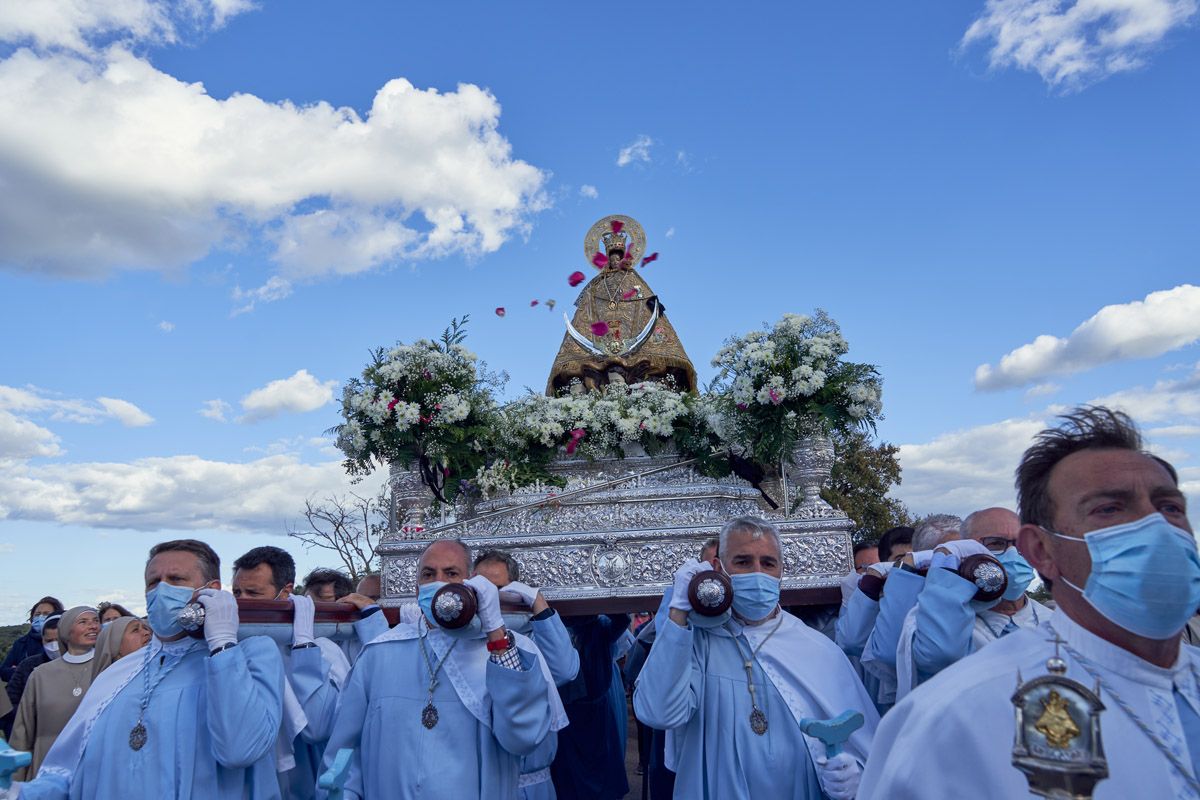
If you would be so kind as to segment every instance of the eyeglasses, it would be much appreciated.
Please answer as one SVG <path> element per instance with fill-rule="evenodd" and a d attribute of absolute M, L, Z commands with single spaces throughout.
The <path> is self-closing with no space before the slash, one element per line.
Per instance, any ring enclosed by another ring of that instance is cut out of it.
<path fill-rule="evenodd" d="M 988 536 L 983 537 L 978 540 L 988 551 L 994 554 L 1002 554 L 1010 547 L 1015 546 L 1016 542 L 1001 536 Z"/>

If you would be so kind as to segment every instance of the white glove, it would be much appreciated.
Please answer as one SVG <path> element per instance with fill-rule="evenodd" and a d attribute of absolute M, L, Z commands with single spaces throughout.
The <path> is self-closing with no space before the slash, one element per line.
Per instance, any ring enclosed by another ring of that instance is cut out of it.
<path fill-rule="evenodd" d="M 920 570 L 929 568 L 934 551 L 932 550 L 926 550 L 924 551 L 914 551 L 910 553 L 913 563 L 913 568 Z"/>
<path fill-rule="evenodd" d="M 293 632 L 292 646 L 308 644 L 314 642 L 315 603 L 312 599 L 304 595 L 290 594 L 289 599 L 294 607 Z"/>
<path fill-rule="evenodd" d="M 879 577 L 886 578 L 888 574 L 895 566 L 893 562 L 882 562 L 867 566 L 867 571 L 873 573 Z"/>
<path fill-rule="evenodd" d="M 693 610 L 688 597 L 688 591 L 691 580 L 695 575 L 713 568 L 710 563 L 696 560 L 689 560 L 679 567 L 675 573 L 670 608 L 689 612 Z"/>
<path fill-rule="evenodd" d="M 205 608 L 205 617 L 203 631 L 210 650 L 214 650 L 227 644 L 236 643 L 239 624 L 237 601 L 231 593 L 215 589 L 207 588 L 199 591 L 196 600 Z"/>
<path fill-rule="evenodd" d="M 830 800 L 853 800 L 857 793 L 863 769 L 854 758 L 847 753 L 843 752 L 831 757 L 820 757 L 815 761 L 819 782 L 822 790 Z"/>
<path fill-rule="evenodd" d="M 500 591 L 510 593 L 519 597 L 526 606 L 532 607 L 537 597 L 539 590 L 518 581 L 513 581 L 503 587 Z"/>
<path fill-rule="evenodd" d="M 931 559 L 930 568 L 943 567 L 956 571 L 965 557 L 977 554 L 990 555 L 989 551 L 979 542 L 973 539 L 964 539 L 945 542 L 936 548 Z"/>
<path fill-rule="evenodd" d="M 466 585 L 471 587 L 475 590 L 477 601 L 477 614 L 479 618 L 484 632 L 489 633 L 503 627 L 503 619 L 500 607 L 498 589 L 490 580 L 481 575 L 476 575 L 464 581 Z"/>

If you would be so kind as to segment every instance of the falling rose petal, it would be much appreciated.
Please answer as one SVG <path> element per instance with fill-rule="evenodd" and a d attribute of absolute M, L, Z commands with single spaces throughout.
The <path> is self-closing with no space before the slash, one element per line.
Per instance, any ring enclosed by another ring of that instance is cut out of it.
<path fill-rule="evenodd" d="M 643 258 L 641 262 L 641 266 L 643 267 L 652 262 L 656 261 L 659 256 L 659 252 L 654 252 L 649 255 Z"/>
<path fill-rule="evenodd" d="M 557 302 L 553 299 L 549 299 L 544 302 L 548 310 L 553 311 L 553 310 Z"/>
<path fill-rule="evenodd" d="M 627 291 L 622 294 L 622 298 L 625 300 L 629 300 L 637 295 L 638 290 L 636 287 Z"/>
<path fill-rule="evenodd" d="M 399 397 L 394 397 L 389 403 L 387 407 L 389 412 L 394 410 L 395 406 L 399 403 L 400 399 Z"/>
<path fill-rule="evenodd" d="M 624 226 L 624 222 L 617 220 L 613 220 L 611 223 L 611 228 L 614 233 L 620 233 Z"/>
<path fill-rule="evenodd" d="M 777 393 L 775 389 L 770 389 L 769 394 L 772 404 L 779 405 L 782 401 L 781 396 Z"/>
<path fill-rule="evenodd" d="M 592 258 L 592 263 L 598 268 L 602 268 L 606 267 L 608 263 L 608 259 L 606 255 L 598 251 Z"/>
<path fill-rule="evenodd" d="M 573 454 L 579 441 L 586 436 L 586 430 L 581 428 L 577 429 L 573 429 L 570 433 L 570 440 L 567 445 L 566 450 L 567 454 Z"/>
<path fill-rule="evenodd" d="M 530 307 L 535 307 L 539 304 L 539 300 L 535 299 L 530 301 Z"/>
<path fill-rule="evenodd" d="M 586 277 L 583 272 L 577 271 L 571 274 L 568 278 L 568 282 L 571 287 L 575 287 L 584 281 Z"/>
<path fill-rule="evenodd" d="M 607 323 L 602 321 L 599 321 L 591 324 L 590 328 L 592 333 L 596 336 L 602 337 L 607 335 L 609 331 L 609 327 Z"/>
<path fill-rule="evenodd" d="M 495 310 L 495 314 L 499 317 L 504 317 L 506 313 L 505 307 L 497 307 Z"/>

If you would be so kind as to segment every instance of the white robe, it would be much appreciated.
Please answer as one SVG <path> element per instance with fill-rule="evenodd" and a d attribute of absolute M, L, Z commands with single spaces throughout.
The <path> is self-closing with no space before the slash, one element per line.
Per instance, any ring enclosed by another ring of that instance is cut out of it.
<path fill-rule="evenodd" d="M 1197 683 L 1200 650 L 1184 645 L 1174 667 L 1161 669 L 1083 629 L 1058 609 L 1037 628 L 1017 631 L 947 668 L 911 693 L 883 718 L 856 800 L 1014 800 L 1031 796 L 1024 775 L 1011 765 L 1015 722 L 1012 698 L 1019 673 L 1026 681 L 1046 674 L 1045 661 L 1054 654 L 1054 631 L 1097 669 L 1108 688 L 1101 688 L 1100 698 L 1107 708 L 1100 715 L 1101 733 L 1110 776 L 1095 787 L 1094 800 L 1198 800 L 1183 779 L 1172 770 L 1166 758 L 1111 697 L 1112 688 L 1142 719 L 1179 750 L 1179 759 L 1191 770 L 1192 761 L 1173 691 L 1177 690 L 1189 706 L 1200 714 L 1200 688 Z M 1091 689 L 1096 681 L 1064 648 L 1061 653 L 1068 665 L 1068 676 Z M 1192 750 L 1200 749 L 1200 742 L 1193 742 Z"/>
<path fill-rule="evenodd" d="M 901 699 L 915 687 L 955 661 L 977 651 L 997 639 L 1009 621 L 1009 616 L 991 611 L 972 612 L 970 602 L 976 590 L 974 585 L 954 573 L 943 568 L 930 572 L 914 608 L 908 612 L 897 644 L 896 667 L 897 682 L 896 699 Z M 1035 627 L 1052 613 L 1049 609 L 1027 596 L 1025 605 L 1011 617 L 1012 622 L 1021 628 Z M 969 636 L 959 627 L 972 624 Z"/>

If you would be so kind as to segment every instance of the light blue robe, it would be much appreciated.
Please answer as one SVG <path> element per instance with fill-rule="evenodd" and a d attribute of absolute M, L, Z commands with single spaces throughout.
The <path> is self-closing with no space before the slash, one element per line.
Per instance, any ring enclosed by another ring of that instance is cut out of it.
<path fill-rule="evenodd" d="M 945 668 L 967 656 L 971 651 L 971 643 L 976 614 L 970 603 L 978 588 L 973 583 L 946 569 L 932 568 L 926 578 L 925 585 L 917 599 L 916 628 L 912 643 L 912 655 L 918 683 L 925 681 Z"/>
<path fill-rule="evenodd" d="M 751 705 L 744 662 L 751 650 L 742 635 L 739 647 L 732 632 L 741 630 L 736 623 L 711 629 L 684 628 L 669 620 L 660 629 L 637 683 L 634 696 L 635 712 L 645 725 L 673 731 L 677 756 L 674 797 L 689 800 L 817 800 L 823 797 L 807 743 L 787 702 L 756 659 L 754 673 L 757 703 L 769 721 L 765 735 L 754 734 L 749 722 Z M 813 672 L 815 682 L 836 687 L 836 697 L 814 698 L 806 686 L 792 685 L 786 689 L 806 709 L 805 716 L 831 716 L 849 708 L 863 711 L 868 724 L 854 743 L 867 747 L 878 717 L 844 656 L 829 639 L 805 627 L 800 621 L 790 617 L 783 622 L 803 629 L 804 650 L 787 654 Z M 865 761 L 865 751 L 854 756 Z"/>
<path fill-rule="evenodd" d="M 879 682 L 874 694 L 879 712 L 883 713 L 893 705 L 896 699 L 897 669 L 897 647 L 907 614 L 915 605 L 926 579 L 918 574 L 897 568 L 890 571 L 879 602 L 879 610 L 863 650 L 860 661 L 864 673 L 873 675 Z"/>
<path fill-rule="evenodd" d="M 572 645 L 569 634 L 559 615 L 555 613 L 544 620 L 533 620 L 530 636 L 541 651 L 556 686 L 561 686 L 575 678 L 579 670 L 579 654 Z M 548 771 L 557 750 L 557 733 L 551 730 L 533 752 L 523 758 L 521 762 L 521 782 L 527 782 L 535 775 L 540 778 L 544 771 L 545 779 L 521 787 L 520 800 L 553 800 L 556 796 Z"/>
<path fill-rule="evenodd" d="M 343 691 L 333 731 L 326 749 L 324 768 L 331 766 L 333 756 L 344 747 L 354 750 L 345 790 L 346 800 L 413 800 L 417 798 L 516 800 L 521 757 L 532 753 L 550 731 L 551 714 L 547 699 L 547 684 L 537 654 L 519 650 L 523 669 L 512 670 L 488 660 L 485 666 L 485 686 L 490 699 L 490 727 L 480 722 L 464 705 L 443 668 L 432 698 L 440 717 L 436 726 L 427 730 L 422 724 L 422 711 L 427 703 L 430 674 L 417 639 L 378 640 L 363 649 Z M 457 646 L 483 646 L 482 640 L 462 640 Z M 429 647 L 430 659 L 438 660 L 434 647 Z"/>
<path fill-rule="evenodd" d="M 134 752 L 129 745 L 130 730 L 135 727 L 144 690 L 143 674 L 135 676 L 97 717 L 68 786 L 63 777 L 41 773 L 38 779 L 22 786 L 21 800 L 120 800 L 142 798 L 157 800 L 270 800 L 281 797 L 274 762 L 274 747 L 280 727 L 284 675 L 277 644 L 265 637 L 243 639 L 238 646 L 210 657 L 204 640 L 193 640 L 191 649 L 153 691 L 143 720 L 149 736 L 143 749 Z M 159 658 L 152 659 L 148 668 L 152 686 L 161 668 Z"/>
<path fill-rule="evenodd" d="M 316 782 L 320 772 L 326 743 L 332 731 L 340 690 L 340 683 L 333 677 L 330 661 L 319 646 L 294 650 L 286 646 L 283 660 L 286 676 L 303 711 L 307 723 L 291 744 L 296 766 L 280 775 L 281 787 L 286 800 L 310 800 L 316 796 Z M 327 645 L 341 658 L 340 651 L 331 641 Z"/>
<path fill-rule="evenodd" d="M 864 670 L 860 660 L 879 613 L 880 605 L 856 587 L 839 615 L 835 625 L 835 641 L 842 649 L 870 696 L 875 699 L 876 708 L 882 713 L 890 704 L 880 701 L 880 679 L 873 673 Z"/>

